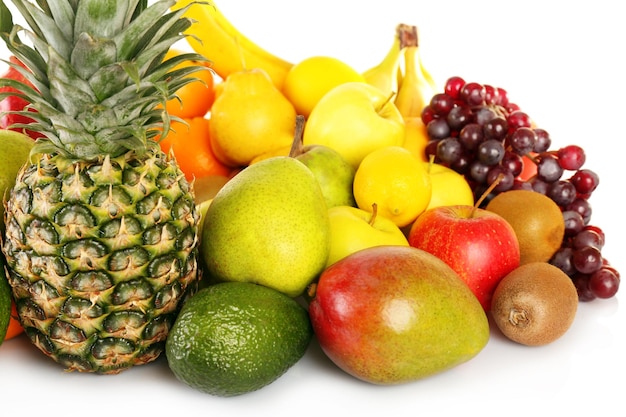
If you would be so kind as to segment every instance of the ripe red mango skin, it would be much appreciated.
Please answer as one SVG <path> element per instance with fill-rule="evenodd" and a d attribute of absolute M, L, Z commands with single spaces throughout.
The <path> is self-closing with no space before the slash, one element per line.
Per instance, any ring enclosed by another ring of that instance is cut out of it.
<path fill-rule="evenodd" d="M 378 246 L 356 252 L 332 265 L 323 272 L 318 282 L 315 296 L 309 306 L 309 313 L 316 336 L 323 351 L 337 366 L 358 379 L 378 385 L 399 384 L 419 379 L 444 371 L 467 361 L 479 353 L 489 340 L 489 328 L 486 315 L 479 303 L 456 273 L 439 259 L 423 251 L 406 246 Z"/>
<path fill-rule="evenodd" d="M 516 234 L 511 226 L 500 216 L 487 210 L 465 206 L 446 206 L 429 210 L 421 214 L 412 225 L 408 238 L 410 246 L 422 249 L 440 258 L 459 274 L 479 300 L 486 312 L 491 309 L 491 300 L 496 287 L 502 278 L 520 265 L 520 249 Z"/>
<path fill-rule="evenodd" d="M 12 95 L 0 100 L 0 113 L 11 111 L 22 111 L 29 103 L 21 97 Z M 25 116 L 14 114 L 0 114 L 0 128 L 5 129 L 14 124 L 28 124 L 34 121 L 33 119 Z M 32 87 L 33 85 L 18 71 L 12 67 L 9 67 L 4 74 L 1 74 L 0 77 L 5 78 L 18 80 Z M 34 139 L 44 136 L 41 133 L 27 130 L 24 133 Z M 18 93 L 19 91 L 11 87 L 0 87 L 0 92 Z M 14 56 L 10 56 L 9 61 L 20 66 L 25 68 L 23 64 Z M 11 129 L 18 131 L 22 132 L 22 129 Z"/>

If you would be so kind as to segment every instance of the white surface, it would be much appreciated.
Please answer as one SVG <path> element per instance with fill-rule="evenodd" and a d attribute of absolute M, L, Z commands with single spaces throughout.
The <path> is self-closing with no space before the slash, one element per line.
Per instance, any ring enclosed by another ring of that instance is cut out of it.
<path fill-rule="evenodd" d="M 623 254 L 626 232 L 623 221 L 624 161 L 626 154 L 623 102 L 626 92 L 624 59 L 626 30 L 618 3 L 610 0 L 561 2 L 441 1 L 394 0 L 374 1 L 319 0 L 310 2 L 216 0 L 218 5 L 235 25 L 266 48 L 294 62 L 314 54 L 333 55 L 363 70 L 377 63 L 389 47 L 395 25 L 401 22 L 419 25 L 424 62 L 441 84 L 451 75 L 506 88 L 512 101 L 517 102 L 539 125 L 552 133 L 553 147 L 579 143 L 587 150 L 587 167 L 598 172 L 602 183 L 591 199 L 594 209 L 592 223 L 604 228 L 608 239 L 603 253 L 624 275 L 626 267 Z M 618 415 L 626 409 L 621 378 L 626 370 L 626 315 L 624 306 L 626 287 L 614 299 L 582 304 L 569 333 L 550 345 L 533 349 L 508 342 L 495 332 L 486 348 L 473 360 L 447 372 L 414 383 L 390 387 L 372 386 L 346 375 L 326 359 L 314 341 L 307 355 L 281 378 L 260 391 L 225 400 L 195 391 L 174 379 L 164 359 L 111 376 L 66 373 L 36 350 L 23 336 L 0 346 L 0 396 L 6 413 L 10 406 L 31 414 L 54 416 L 103 415 L 159 415 L 173 411 L 178 415 L 336 415 L 340 413 L 378 415 L 444 416 L 462 413 L 489 415 L 565 415 L 569 411 L 599 415 Z"/>

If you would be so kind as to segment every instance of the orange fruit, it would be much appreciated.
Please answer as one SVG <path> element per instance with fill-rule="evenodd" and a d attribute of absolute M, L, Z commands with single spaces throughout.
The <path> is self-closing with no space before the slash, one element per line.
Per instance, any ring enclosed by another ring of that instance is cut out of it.
<path fill-rule="evenodd" d="M 189 119 L 185 119 L 186 124 L 178 121 L 173 121 L 168 135 L 159 142 L 162 150 L 167 153 L 171 150 L 174 154 L 180 168 L 190 182 L 195 178 L 199 178 L 216 175 L 221 176 L 229 176 L 231 172 L 231 168 L 221 163 L 215 156 L 211 148 L 210 141 L 209 119 L 202 117 L 196 117 Z"/>
<path fill-rule="evenodd" d="M 200 63 L 196 61 L 187 61 L 174 67 L 174 70 L 194 65 L 203 65 L 208 69 L 195 72 L 189 76 L 198 80 L 186 84 L 176 91 L 176 96 L 179 98 L 174 98 L 166 102 L 166 109 L 171 115 L 186 118 L 200 117 L 205 116 L 210 109 L 215 97 L 214 83 L 215 85 L 214 73 L 210 68 L 210 63 Z M 182 50 L 170 49 L 166 55 L 166 59 L 184 53 Z"/>
<path fill-rule="evenodd" d="M 17 313 L 16 306 L 14 302 L 12 302 L 11 309 L 11 316 L 9 322 L 8 327 L 5 334 L 4 340 L 8 340 L 19 335 L 25 331 L 17 319 Z"/>

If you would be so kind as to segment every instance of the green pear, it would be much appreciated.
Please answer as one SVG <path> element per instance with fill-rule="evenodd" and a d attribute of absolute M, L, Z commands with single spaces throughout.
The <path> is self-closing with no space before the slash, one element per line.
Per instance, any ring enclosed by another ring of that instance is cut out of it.
<path fill-rule="evenodd" d="M 255 163 L 242 170 L 219 190 L 208 207 L 204 221 L 200 248 L 210 280 L 252 282 L 273 288 L 292 297 L 302 294 L 308 285 L 319 276 L 326 264 L 330 246 L 329 220 L 327 207 L 320 187 L 311 170 L 298 160 L 288 156 L 276 156 Z"/>
<path fill-rule="evenodd" d="M 329 146 L 312 144 L 304 146 L 302 142 L 301 127 L 300 123 L 303 123 L 302 116 L 299 115 L 297 120 L 296 133 L 289 156 L 291 156 L 303 163 L 312 171 L 318 181 L 327 204 L 328 208 L 339 206 L 349 206 L 356 207 L 356 202 L 353 193 L 353 183 L 356 170 L 339 152 Z"/>
<path fill-rule="evenodd" d="M 15 184 L 17 175 L 22 166 L 26 163 L 30 155 L 31 150 L 35 142 L 32 138 L 26 135 L 12 130 L 0 129 L 0 198 L 7 198 L 9 193 Z M 0 204 L 0 233 L 5 231 L 4 221 L 1 221 L 4 217 L 4 204 Z"/>

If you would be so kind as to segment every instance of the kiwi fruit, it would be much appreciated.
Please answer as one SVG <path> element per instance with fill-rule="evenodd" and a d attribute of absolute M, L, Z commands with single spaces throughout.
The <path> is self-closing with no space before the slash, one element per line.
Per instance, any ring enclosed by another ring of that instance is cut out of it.
<path fill-rule="evenodd" d="M 521 344 L 529 346 L 538 346 L 550 343 L 558 339 L 571 327 L 577 311 L 578 303 L 578 296 L 577 291 L 570 277 L 557 267 L 546 262 L 532 262 L 520 266 L 509 273 L 498 283 L 493 295 L 491 310 L 492 317 L 496 325 L 507 338 Z"/>
<path fill-rule="evenodd" d="M 508 190 L 497 195 L 487 204 L 486 209 L 503 217 L 514 229 L 520 245 L 520 264 L 532 262 L 547 262 L 561 246 L 565 232 L 565 224 L 561 210 L 555 202 L 544 194 L 529 190 Z"/>

